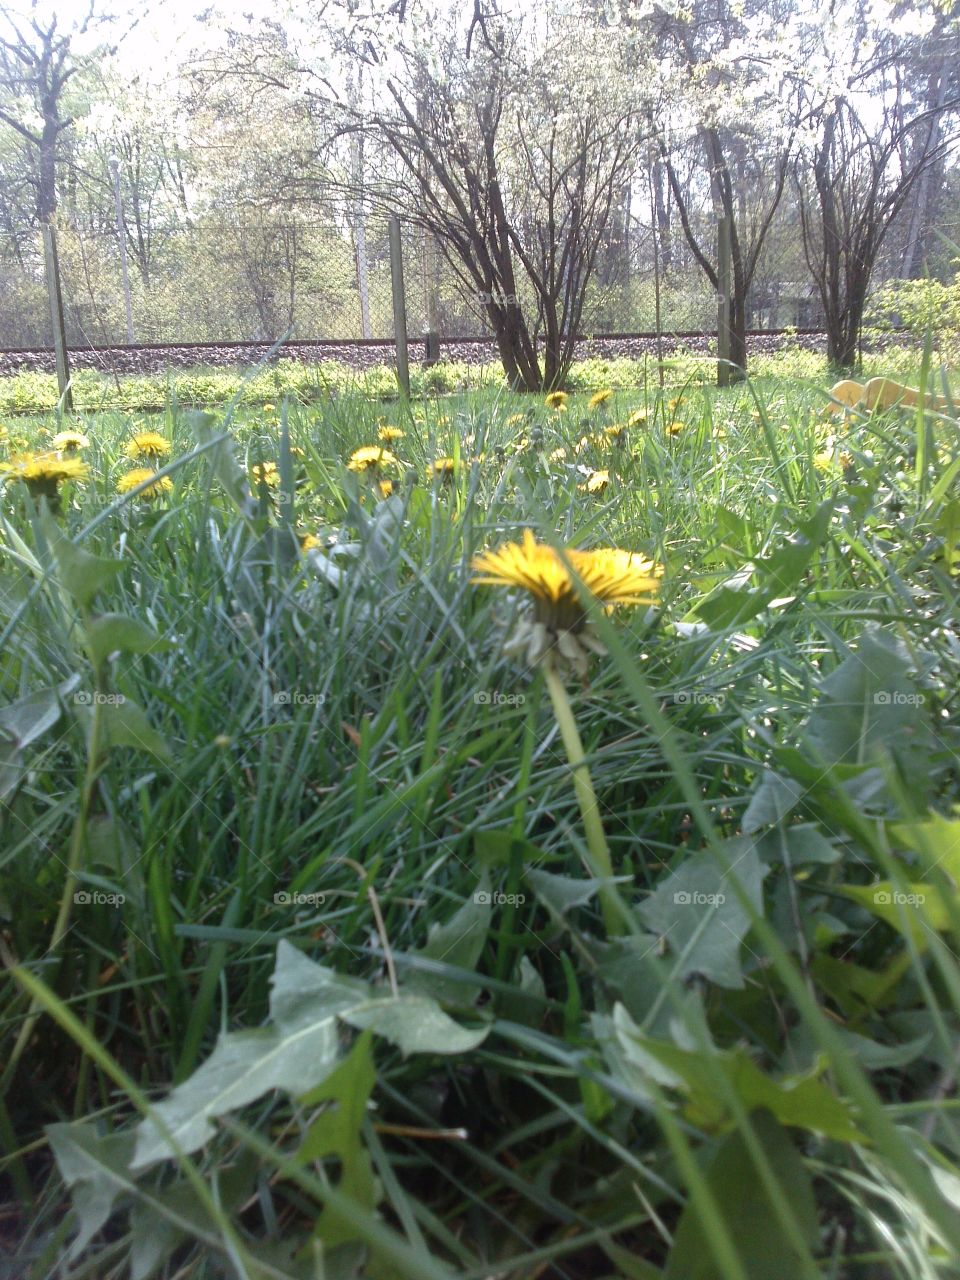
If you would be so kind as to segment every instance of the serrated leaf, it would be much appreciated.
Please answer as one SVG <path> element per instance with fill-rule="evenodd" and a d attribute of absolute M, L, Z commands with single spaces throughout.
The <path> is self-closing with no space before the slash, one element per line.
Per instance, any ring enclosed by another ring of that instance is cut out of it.
<path fill-rule="evenodd" d="M 742 1049 L 705 1051 L 684 1048 L 643 1034 L 622 1005 L 615 1006 L 613 1021 L 616 1035 L 627 1062 L 642 1074 L 681 1094 L 685 1098 L 684 1114 L 690 1121 L 707 1130 L 721 1131 L 733 1126 L 737 1120 L 717 1082 L 723 1077 L 745 1111 L 765 1107 L 782 1123 L 843 1141 L 859 1141 L 863 1139 L 846 1105 L 818 1077 L 826 1063 L 818 1059 L 813 1071 L 784 1077 L 777 1081 L 764 1073 Z"/>
<path fill-rule="evenodd" d="M 950 876 L 956 885 L 960 885 L 960 819 L 947 817 L 941 814 L 935 813 L 923 821 L 897 824 L 890 829 L 895 840 L 921 855 L 927 865 L 938 866 Z"/>
<path fill-rule="evenodd" d="M 614 884 L 632 883 L 632 877 L 612 877 L 609 881 L 599 878 L 578 879 L 529 868 L 524 873 L 525 880 L 530 884 L 540 901 L 561 916 L 573 908 L 584 905 L 590 901 L 606 883 Z"/>
<path fill-rule="evenodd" d="M 141 654 L 168 650 L 173 647 L 170 642 L 157 635 L 154 630 L 135 618 L 115 613 L 107 613 L 96 616 L 84 626 L 84 640 L 91 662 L 98 669 L 112 652 L 121 651 Z"/>
<path fill-rule="evenodd" d="M 678 978 L 699 973 L 721 986 L 738 989 L 743 986 L 740 964 L 740 945 L 750 926 L 750 918 L 734 894 L 729 881 L 713 859 L 705 854 L 694 854 L 685 859 L 638 909 L 639 916 L 650 930 L 661 937 L 676 963 Z M 760 861 L 753 840 L 735 837 L 723 844 L 734 872 L 757 912 L 763 911 L 762 881 L 768 870 Z"/>
<path fill-rule="evenodd" d="M 781 1221 L 783 1212 L 790 1214 L 807 1251 L 815 1252 L 819 1239 L 818 1215 L 810 1177 L 788 1134 L 772 1116 L 761 1110 L 749 1116 L 751 1128 L 780 1190 L 775 1202 L 761 1177 L 742 1131 L 731 1133 L 719 1146 L 705 1174 L 706 1184 L 717 1204 L 728 1235 L 739 1258 L 746 1280 L 782 1280 L 799 1275 L 802 1255 Z M 677 1225 L 664 1273 L 664 1280 L 715 1280 L 718 1270 L 712 1242 L 696 1203 L 690 1199 Z"/>
<path fill-rule="evenodd" d="M 459 1053 L 476 1047 L 487 1035 L 487 1028 L 469 1032 L 449 1019 L 430 998 L 415 995 L 379 996 L 365 983 L 344 977 L 309 960 L 284 939 L 278 945 L 270 1003 L 271 1025 L 255 1030 L 222 1034 L 210 1058 L 153 1110 L 179 1144 L 189 1152 L 203 1145 L 213 1133 L 213 1120 L 276 1089 L 298 1097 L 320 1085 L 335 1068 L 340 1058 L 339 1020 L 360 1030 L 370 1029 L 398 1046 L 404 1052 Z M 169 1142 L 151 1116 L 139 1124 L 133 1168 L 142 1168 L 170 1155 Z"/>
<path fill-rule="evenodd" d="M 900 640 L 875 627 L 865 631 L 857 648 L 820 684 L 820 698 L 810 716 L 806 736 L 821 760 L 830 765 L 861 766 L 875 762 L 884 752 L 895 752 L 917 796 L 924 796 L 930 787 L 929 756 L 936 746 L 923 705 L 924 695 L 918 692 L 910 673 L 914 658 Z"/>
<path fill-rule="evenodd" d="M 375 1209 L 379 1196 L 371 1162 L 361 1137 L 361 1131 L 369 1098 L 376 1083 L 376 1075 L 371 1048 L 371 1032 L 365 1032 L 358 1039 L 349 1053 L 325 1082 L 301 1100 L 304 1106 L 314 1107 L 325 1101 L 332 1104 L 313 1120 L 295 1157 L 298 1163 L 309 1163 L 333 1156 L 339 1160 L 341 1173 L 337 1189 L 360 1206 L 370 1210 Z M 360 1237 L 357 1229 L 329 1204 L 324 1207 L 313 1232 L 328 1248 Z"/>
<path fill-rule="evenodd" d="M 918 947 L 923 950 L 927 942 L 927 930 L 946 931 L 952 926 L 949 910 L 939 889 L 935 885 L 919 882 L 910 882 L 903 888 L 889 880 L 881 880 L 865 886 L 836 885 L 833 890 L 855 902 L 905 936 L 911 936 Z"/>

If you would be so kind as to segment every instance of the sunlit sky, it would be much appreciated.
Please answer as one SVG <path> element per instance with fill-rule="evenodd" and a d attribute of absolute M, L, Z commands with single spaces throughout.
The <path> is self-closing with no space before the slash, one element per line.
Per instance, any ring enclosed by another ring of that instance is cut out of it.
<path fill-rule="evenodd" d="M 118 42 L 117 58 L 126 71 L 159 79 L 171 71 L 168 61 L 179 47 L 195 47 L 219 36 L 225 24 L 240 25 L 247 14 L 256 19 L 270 17 L 283 21 L 292 6 L 277 0 L 221 0 L 213 4 L 200 0 L 154 0 L 146 4 L 132 4 L 127 0 L 96 0 L 95 14 L 117 14 L 116 20 L 106 29 L 102 26 L 75 41 L 75 50 L 80 54 L 92 43 L 98 45 L 105 39 Z M 37 0 L 35 11 L 42 23 L 55 15 L 60 29 L 74 29 L 82 23 L 90 8 L 90 0 Z M 0 17 L 5 11 L 17 16 L 30 15 L 30 0 L 0 0 Z M 217 16 L 211 23 L 202 20 L 212 9 Z"/>

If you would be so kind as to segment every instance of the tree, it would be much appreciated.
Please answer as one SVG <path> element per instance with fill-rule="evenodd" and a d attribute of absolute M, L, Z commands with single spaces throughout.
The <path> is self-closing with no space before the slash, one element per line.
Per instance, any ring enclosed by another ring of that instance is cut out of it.
<path fill-rule="evenodd" d="M 805 137 L 795 170 L 806 259 L 822 303 L 831 365 L 842 371 L 859 364 L 860 335 L 868 290 L 879 254 L 889 229 L 928 174 L 955 148 L 958 138 L 960 27 L 956 18 L 935 5 L 887 7 L 886 13 L 862 0 L 855 0 L 836 9 L 834 31 L 815 23 L 809 26 L 806 65 L 816 72 L 803 81 Z M 837 28 L 848 33 L 841 52 L 834 39 Z"/>
<path fill-rule="evenodd" d="M 341 104 L 342 130 L 362 132 L 384 157 L 383 180 L 366 184 L 370 201 L 420 224 L 432 234 L 460 284 L 490 322 L 508 380 L 518 389 L 540 391 L 561 385 L 571 362 L 587 290 L 618 199 L 632 175 L 644 134 L 636 84 L 618 41 L 602 29 L 557 8 L 511 18 L 474 9 L 466 32 L 411 2 L 394 28 L 391 47 L 384 47 L 381 24 L 376 45 L 368 31 L 353 33 L 348 46 L 379 68 L 380 97 L 362 111 Z M 571 102 L 570 85 L 577 85 L 576 102 Z"/>
<path fill-rule="evenodd" d="M 789 73 L 790 50 L 780 37 L 790 5 L 726 0 L 710 4 L 698 1 L 675 16 L 655 8 L 635 20 L 656 51 L 659 73 L 663 77 L 665 107 L 654 120 L 661 172 L 653 171 L 657 183 L 665 176 L 685 239 L 697 263 L 714 290 L 720 290 L 716 228 L 719 217 L 727 220 L 731 265 L 729 360 L 742 377 L 747 363 L 746 337 L 749 294 L 764 245 L 786 187 L 795 129 Z M 691 190 L 681 175 L 681 158 L 692 149 L 697 153 L 700 182 Z M 654 185 L 655 210 L 662 243 L 669 248 L 663 189 Z M 700 218 L 693 199 L 707 194 L 711 217 Z"/>
<path fill-rule="evenodd" d="M 41 223 L 51 221 L 57 208 L 57 159 L 61 136 L 74 121 L 63 105 L 65 87 L 77 69 L 73 56 L 74 41 L 90 30 L 95 21 L 95 0 L 90 0 L 89 7 L 73 27 L 61 31 L 56 13 L 41 18 L 34 3 L 27 12 L 19 13 L 12 8 L 0 8 L 0 88 L 9 98 L 9 105 L 0 106 L 0 120 L 26 142 L 36 157 L 34 178 L 37 217 Z"/>

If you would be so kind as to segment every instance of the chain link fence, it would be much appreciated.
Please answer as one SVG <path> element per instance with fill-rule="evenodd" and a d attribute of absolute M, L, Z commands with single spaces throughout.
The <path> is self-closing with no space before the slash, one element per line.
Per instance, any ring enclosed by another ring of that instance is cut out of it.
<path fill-rule="evenodd" d="M 347 215 L 283 216 L 254 209 L 231 215 L 198 219 L 189 225 L 127 235 L 127 262 L 133 343 L 219 343 L 289 338 L 346 342 L 393 336 L 388 220 L 371 214 L 360 221 Z M 586 296 L 580 329 L 585 335 L 716 331 L 717 297 L 678 229 L 666 243 L 662 231 L 628 215 L 609 231 L 597 252 L 596 268 Z M 83 225 L 62 214 L 58 234 L 68 343 L 73 349 L 127 344 L 127 316 L 119 238 L 113 222 Z M 489 335 L 481 296 L 465 288 L 436 243 L 414 224 L 403 225 L 403 248 L 408 334 L 419 338 L 431 322 L 443 340 Z M 759 260 L 750 295 L 748 328 L 818 328 L 822 320 L 818 298 L 805 262 L 799 230 L 787 210 L 773 225 Z M 16 236 L 0 228 L 0 348 L 49 347 L 52 339 L 40 232 Z M 702 243 L 713 254 L 716 230 L 705 217 L 697 228 Z"/>

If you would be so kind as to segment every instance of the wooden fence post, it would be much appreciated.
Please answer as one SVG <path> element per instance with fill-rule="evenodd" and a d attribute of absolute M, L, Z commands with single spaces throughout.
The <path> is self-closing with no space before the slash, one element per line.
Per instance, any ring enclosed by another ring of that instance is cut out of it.
<path fill-rule="evenodd" d="M 46 282 L 50 305 L 59 395 L 63 409 L 73 412 L 73 405 L 61 285 L 55 229 L 51 223 L 44 222 L 42 228 L 44 250 Z"/>
<path fill-rule="evenodd" d="M 396 364 L 397 378 L 402 394 L 408 398 L 410 393 L 409 363 L 405 295 L 403 272 L 400 221 L 398 215 L 391 215 L 389 222 L 389 238 L 391 269 L 394 331 L 396 346 Z"/>

